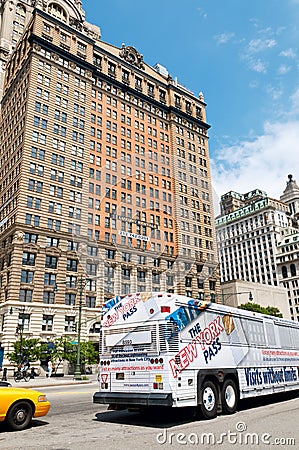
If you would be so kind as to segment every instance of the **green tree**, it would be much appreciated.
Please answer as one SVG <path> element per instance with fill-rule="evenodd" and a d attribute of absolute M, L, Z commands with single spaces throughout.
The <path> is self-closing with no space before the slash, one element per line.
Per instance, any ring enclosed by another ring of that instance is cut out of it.
<path fill-rule="evenodd" d="M 7 355 L 10 362 L 19 363 L 22 359 L 23 356 L 26 356 L 30 362 L 32 361 L 36 361 L 40 359 L 41 355 L 42 348 L 40 339 L 36 338 L 27 339 L 23 337 L 22 342 L 22 348 L 19 340 L 13 344 L 14 350 Z"/>
<path fill-rule="evenodd" d="M 72 339 L 68 336 L 64 336 L 59 338 L 54 339 L 53 343 L 54 345 L 51 351 L 47 351 L 47 358 L 51 358 L 51 359 L 55 364 L 55 372 L 64 360 L 68 361 L 70 364 L 75 365 L 77 360 L 77 345 L 72 343 Z M 80 347 L 81 365 L 90 364 L 96 363 L 98 358 L 98 354 L 94 347 L 93 343 L 88 341 L 89 342 L 81 342 Z"/>
<path fill-rule="evenodd" d="M 87 342 L 83 342 L 80 344 L 81 364 L 85 365 L 89 364 L 93 364 L 97 363 L 98 359 L 98 353 L 95 348 L 92 342 L 88 341 Z"/>
<path fill-rule="evenodd" d="M 80 343 L 80 353 L 81 365 L 90 364 L 94 364 L 96 363 L 98 358 L 98 354 L 92 342 L 87 341 L 86 343 L 85 341 Z M 71 344 L 71 347 L 67 353 L 65 359 L 71 363 L 72 364 L 76 364 L 77 360 L 77 348 L 78 348 L 76 344 Z"/>
<path fill-rule="evenodd" d="M 15 363 L 19 363 L 24 355 L 28 358 L 30 362 L 40 360 L 45 361 L 51 359 L 54 364 L 55 362 L 55 372 L 64 360 L 65 360 L 74 365 L 76 364 L 77 358 L 77 345 L 72 343 L 72 339 L 68 335 L 53 339 L 53 346 L 49 348 L 49 343 L 41 342 L 41 339 L 22 339 L 22 350 L 21 348 L 20 341 L 16 341 L 13 345 L 14 351 L 8 354 L 7 356 L 10 361 Z M 95 364 L 98 358 L 98 354 L 92 342 L 81 342 L 80 347 L 81 365 L 91 364 Z"/>
<path fill-rule="evenodd" d="M 47 359 L 51 359 L 55 364 L 55 372 L 56 372 L 60 365 L 64 360 L 71 361 L 74 350 L 74 346 L 71 343 L 71 338 L 68 336 L 63 336 L 58 338 L 54 339 L 52 348 L 47 350 Z"/>
<path fill-rule="evenodd" d="M 270 315 L 277 317 L 278 317 L 282 318 L 283 316 L 279 309 L 275 307 L 271 306 L 267 306 L 265 309 L 265 314 Z"/>
<path fill-rule="evenodd" d="M 242 309 L 260 313 L 267 315 L 271 315 L 277 317 L 283 317 L 283 316 L 279 309 L 275 307 L 271 306 L 263 307 L 261 305 L 254 303 L 253 303 L 249 302 L 251 303 L 242 304 L 237 307 L 240 309 Z"/>

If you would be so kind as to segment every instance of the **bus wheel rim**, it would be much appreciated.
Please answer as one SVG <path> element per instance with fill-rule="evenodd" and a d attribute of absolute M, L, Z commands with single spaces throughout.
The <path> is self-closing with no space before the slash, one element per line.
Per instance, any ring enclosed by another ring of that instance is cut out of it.
<path fill-rule="evenodd" d="M 235 404 L 236 398 L 235 392 L 232 386 L 230 385 L 228 385 L 225 390 L 225 399 L 226 403 L 229 408 L 233 408 Z"/>
<path fill-rule="evenodd" d="M 203 394 L 203 402 L 207 411 L 212 411 L 215 406 L 215 395 L 213 391 L 210 387 L 208 387 L 204 389 Z"/>

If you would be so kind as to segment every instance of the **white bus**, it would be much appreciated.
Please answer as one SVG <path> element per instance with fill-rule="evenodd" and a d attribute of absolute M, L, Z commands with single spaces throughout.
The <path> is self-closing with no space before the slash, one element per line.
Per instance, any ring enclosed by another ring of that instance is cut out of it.
<path fill-rule="evenodd" d="M 103 308 L 102 326 L 100 336 L 99 391 L 94 394 L 94 403 L 110 405 L 110 409 L 144 409 L 151 406 L 186 407 L 196 407 L 205 418 L 213 418 L 221 411 L 228 414 L 235 412 L 239 399 L 299 389 L 299 323 L 270 316 L 197 300 L 184 296 L 168 293 L 146 293 L 142 292 L 113 298 Z"/>

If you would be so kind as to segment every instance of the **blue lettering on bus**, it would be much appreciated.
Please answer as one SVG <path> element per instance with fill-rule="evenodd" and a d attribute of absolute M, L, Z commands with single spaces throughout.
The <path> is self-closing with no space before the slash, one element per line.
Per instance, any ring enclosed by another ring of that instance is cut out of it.
<path fill-rule="evenodd" d="M 207 349 L 203 351 L 203 355 L 205 360 L 205 363 L 208 364 L 211 359 L 215 356 L 217 355 L 221 348 L 221 343 L 219 339 L 219 337 L 217 337 Z"/>

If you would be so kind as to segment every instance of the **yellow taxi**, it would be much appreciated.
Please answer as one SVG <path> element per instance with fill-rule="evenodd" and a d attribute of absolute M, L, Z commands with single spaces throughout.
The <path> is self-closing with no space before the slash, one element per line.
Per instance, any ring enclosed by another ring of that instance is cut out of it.
<path fill-rule="evenodd" d="M 33 418 L 44 416 L 47 414 L 50 408 L 50 403 L 47 399 L 45 394 L 31 389 L 21 388 L 14 388 L 8 383 L 0 383 L 0 422 L 5 422 L 10 429 L 15 430 L 22 430 L 28 426 Z"/>

